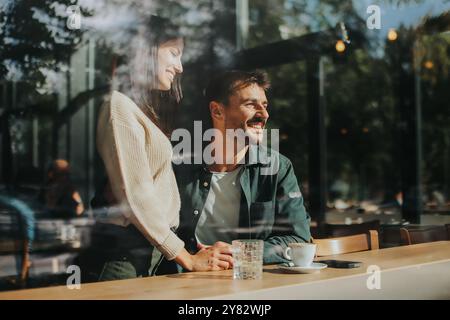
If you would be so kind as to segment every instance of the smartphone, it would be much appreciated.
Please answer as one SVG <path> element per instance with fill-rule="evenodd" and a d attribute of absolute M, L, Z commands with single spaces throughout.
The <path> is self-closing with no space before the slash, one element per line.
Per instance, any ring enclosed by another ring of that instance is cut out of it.
<path fill-rule="evenodd" d="M 361 262 L 353 261 L 333 260 L 322 260 L 316 262 L 327 264 L 328 267 L 333 268 L 356 268 L 360 267 L 362 263 Z"/>

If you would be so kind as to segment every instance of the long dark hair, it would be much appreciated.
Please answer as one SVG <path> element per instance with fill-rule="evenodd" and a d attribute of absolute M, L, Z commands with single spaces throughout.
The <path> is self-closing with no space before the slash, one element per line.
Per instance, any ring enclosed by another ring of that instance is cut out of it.
<path fill-rule="evenodd" d="M 182 97 L 181 82 L 181 78 L 180 74 L 176 74 L 170 90 L 164 91 L 152 89 L 152 85 L 157 84 L 158 50 L 160 45 L 168 41 L 178 39 L 183 37 L 178 26 L 175 25 L 168 19 L 157 16 L 151 16 L 142 22 L 138 23 L 136 28 L 130 30 L 131 37 L 127 54 L 119 58 L 117 67 L 114 77 L 118 82 L 115 86 L 121 91 L 128 95 L 139 107 L 166 135 L 170 134 L 173 124 L 175 111 Z"/>

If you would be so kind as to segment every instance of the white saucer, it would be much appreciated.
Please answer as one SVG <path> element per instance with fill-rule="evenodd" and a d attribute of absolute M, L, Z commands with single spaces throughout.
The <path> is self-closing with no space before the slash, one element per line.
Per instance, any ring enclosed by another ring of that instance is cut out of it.
<path fill-rule="evenodd" d="M 292 273 L 301 273 L 305 274 L 318 272 L 323 269 L 328 267 L 327 266 L 327 265 L 323 263 L 313 262 L 310 266 L 304 267 L 299 267 L 293 266 L 291 262 L 290 265 L 286 264 L 280 264 L 278 267 L 283 270 Z"/>

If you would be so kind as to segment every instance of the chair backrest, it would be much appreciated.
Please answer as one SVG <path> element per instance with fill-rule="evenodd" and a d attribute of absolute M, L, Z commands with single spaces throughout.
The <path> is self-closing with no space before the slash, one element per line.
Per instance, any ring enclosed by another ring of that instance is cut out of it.
<path fill-rule="evenodd" d="M 369 230 L 375 230 L 380 233 L 380 220 L 372 220 L 374 221 L 369 221 L 358 224 L 352 224 L 348 225 L 344 224 L 325 224 L 325 235 L 328 237 L 339 237 L 348 236 L 352 235 L 365 234 L 369 232 Z"/>
<path fill-rule="evenodd" d="M 447 240 L 450 240 L 450 224 L 446 224 L 445 227 L 446 227 L 447 235 Z"/>
<path fill-rule="evenodd" d="M 317 239 L 313 239 L 313 243 L 317 243 L 317 256 L 324 256 L 340 254 L 362 251 L 379 249 L 378 232 L 375 230 L 369 230 L 368 234 L 361 234 L 342 237 L 335 238 Z"/>
<path fill-rule="evenodd" d="M 405 227 L 400 229 L 401 241 L 402 245 L 408 245 L 422 243 L 437 241 L 444 241 L 448 239 L 446 227 L 442 225 L 438 226 L 425 226 L 410 228 Z"/>

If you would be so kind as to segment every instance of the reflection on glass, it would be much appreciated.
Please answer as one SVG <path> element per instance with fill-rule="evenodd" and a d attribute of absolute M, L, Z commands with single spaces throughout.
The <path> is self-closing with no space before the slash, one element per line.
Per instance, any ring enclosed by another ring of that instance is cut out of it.
<path fill-rule="evenodd" d="M 366 24 L 368 1 L 294 0 L 279 0 L 219 1 L 131 1 L 57 0 L 35 2 L 31 7 L 23 1 L 0 1 L 0 290 L 65 285 L 67 267 L 77 262 L 81 251 L 91 243 L 91 231 L 96 216 L 102 211 L 91 211 L 90 204 L 96 184 L 102 183 L 101 166 L 95 147 L 95 129 L 97 113 L 107 93 L 118 84 L 111 82 L 113 72 L 119 72 L 131 27 L 136 27 L 140 15 L 156 14 L 172 18 L 184 31 L 187 45 L 182 59 L 187 71 L 183 83 L 184 101 L 180 113 L 180 126 L 188 126 L 204 114 L 203 89 L 215 68 L 233 65 L 237 51 L 313 35 L 300 60 L 260 67 L 268 71 L 271 79 L 269 128 L 280 128 L 280 149 L 292 162 L 308 207 L 311 197 L 310 147 L 316 142 L 309 139 L 308 101 L 313 98 L 315 74 L 308 76 L 308 59 L 323 57 L 323 95 L 326 144 L 326 223 L 351 224 L 377 220 L 388 230 L 403 223 L 402 208 L 412 200 L 403 190 L 404 170 L 414 159 L 416 153 L 404 152 L 404 144 L 420 136 L 421 148 L 414 149 L 420 154 L 421 199 L 415 199 L 423 208 L 421 224 L 450 224 L 450 115 L 449 100 L 450 40 L 448 19 L 450 4 L 445 0 L 377 1 L 383 12 L 381 30 L 368 30 Z M 52 179 L 48 167 L 57 159 L 64 159 L 70 166 L 70 179 Z M 401 111 L 399 105 L 406 102 L 420 107 L 418 132 L 407 136 L 412 129 L 407 117 L 418 114 Z M 382 246 L 397 245 L 398 227 L 393 238 L 379 239 Z M 284 55 L 268 46 L 266 62 Z M 323 44 L 320 40 L 331 34 L 332 40 Z"/>

